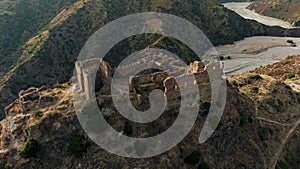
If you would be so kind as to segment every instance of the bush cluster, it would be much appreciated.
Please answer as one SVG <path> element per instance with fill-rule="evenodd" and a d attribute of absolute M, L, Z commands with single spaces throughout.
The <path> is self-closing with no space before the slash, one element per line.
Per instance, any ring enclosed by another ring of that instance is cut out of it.
<path fill-rule="evenodd" d="M 263 78 L 259 75 L 252 75 L 248 77 L 249 79 L 254 80 L 262 80 Z"/>
<path fill-rule="evenodd" d="M 86 154 L 88 147 L 89 149 L 90 145 L 85 139 L 84 135 L 75 135 L 75 137 L 74 135 L 68 144 L 67 149 L 67 150 L 71 155 L 75 155 L 77 157 L 82 157 L 85 152 Z"/>
<path fill-rule="evenodd" d="M 185 156 L 184 163 L 192 165 L 197 165 L 195 164 L 199 163 L 201 157 L 201 153 L 199 151 L 195 151 L 193 152 L 189 155 L 186 157 Z"/>
<path fill-rule="evenodd" d="M 33 139 L 29 140 L 31 141 L 26 142 L 25 146 L 21 152 L 20 151 L 20 156 L 24 158 L 37 157 L 37 152 L 40 151 L 40 145 L 38 141 Z"/>

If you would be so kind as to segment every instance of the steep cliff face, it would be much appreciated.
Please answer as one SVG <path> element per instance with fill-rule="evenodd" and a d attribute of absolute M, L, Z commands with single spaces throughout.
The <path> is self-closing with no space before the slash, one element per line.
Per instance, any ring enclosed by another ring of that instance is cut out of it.
<path fill-rule="evenodd" d="M 252 9 L 259 13 L 264 15 L 273 17 L 277 18 L 282 19 L 289 22 L 295 26 L 300 26 L 300 11 L 299 13 L 300 2 L 297 0 L 280 0 L 276 1 L 270 0 L 260 0 L 256 1 L 249 6 L 249 9 Z"/>
<path fill-rule="evenodd" d="M 9 116 L 1 123 L 0 152 L 0 166 L 10 168 L 116 168 L 208 168 L 282 168 L 286 166 L 296 169 L 299 165 L 298 158 L 300 114 L 300 93 L 296 91 L 299 83 L 299 56 L 294 56 L 273 65 L 264 67 L 232 77 L 227 85 L 227 100 L 225 110 L 221 122 L 211 138 L 203 144 L 198 144 L 198 137 L 207 114 L 207 106 L 201 106 L 196 123 L 189 135 L 179 144 L 169 151 L 159 156 L 145 159 L 136 159 L 122 158 L 111 154 L 102 149 L 88 139 L 77 120 L 73 107 L 72 93 L 70 84 L 59 85 L 49 88 L 29 89 L 20 93 L 20 98 L 13 103 L 9 110 Z M 102 102 L 101 108 L 106 108 L 106 120 L 117 130 L 127 135 L 137 136 L 141 134 L 148 135 L 155 135 L 159 133 L 158 128 L 166 128 L 170 121 L 174 120 L 175 109 L 167 111 L 163 117 L 150 126 L 145 125 L 138 127 L 133 127 L 137 124 L 126 123 L 118 113 L 114 110 L 111 102 Z M 277 70 L 284 70 L 282 74 L 278 75 Z M 101 98 L 101 92 L 96 95 Z"/>

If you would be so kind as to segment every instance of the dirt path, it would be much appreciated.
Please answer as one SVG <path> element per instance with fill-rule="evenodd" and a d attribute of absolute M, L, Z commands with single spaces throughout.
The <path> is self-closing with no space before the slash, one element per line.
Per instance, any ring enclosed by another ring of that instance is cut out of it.
<path fill-rule="evenodd" d="M 271 123 L 277 124 L 283 126 L 292 126 L 295 124 L 282 123 L 272 120 L 261 117 L 256 117 L 257 119 Z"/>
<path fill-rule="evenodd" d="M 167 37 L 164 35 L 162 36 L 158 39 L 152 44 L 149 46 L 147 47 L 149 48 L 153 47 L 163 40 L 163 39 Z"/>
<path fill-rule="evenodd" d="M 275 169 L 277 164 L 278 160 L 279 159 L 282 152 L 282 151 L 289 140 L 292 137 L 296 130 L 300 125 L 300 118 L 297 122 L 290 124 L 285 123 L 281 123 L 277 121 L 272 120 L 261 117 L 258 116 L 258 106 L 256 102 L 255 107 L 255 112 L 256 110 L 255 118 L 259 120 L 262 120 L 267 122 L 272 123 L 283 126 L 287 127 L 291 127 L 291 128 L 285 137 L 281 142 L 281 143 L 278 148 L 273 157 L 270 161 L 269 166 L 270 169 Z"/>
<path fill-rule="evenodd" d="M 287 134 L 286 136 L 283 140 L 279 147 L 274 155 L 275 156 L 271 159 L 270 166 L 271 169 L 275 169 L 277 164 L 277 162 L 280 156 L 282 151 L 286 144 L 293 135 L 298 127 L 299 127 L 300 123 L 300 119 L 295 123 L 294 123 L 293 127 L 291 129 Z"/>

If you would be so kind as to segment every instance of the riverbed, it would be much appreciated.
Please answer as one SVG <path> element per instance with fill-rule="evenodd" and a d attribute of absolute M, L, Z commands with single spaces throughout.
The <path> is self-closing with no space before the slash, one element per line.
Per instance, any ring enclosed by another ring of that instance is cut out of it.
<path fill-rule="evenodd" d="M 276 18 L 265 16 L 259 14 L 254 11 L 247 9 L 247 7 L 252 3 L 246 2 L 230 2 L 232 3 L 227 3 L 223 4 L 224 7 L 235 12 L 245 19 L 254 20 L 263 24 L 270 26 L 279 26 L 285 28 L 293 28 L 293 26 L 288 22 Z"/>
<path fill-rule="evenodd" d="M 227 77 L 254 69 L 258 67 L 278 62 L 288 56 L 300 54 L 300 38 L 288 37 L 280 37 L 258 36 L 253 36 L 240 41 L 234 42 L 234 44 L 221 46 L 216 47 L 216 49 L 221 56 L 224 56 L 225 59 L 223 60 L 225 69 L 225 73 Z M 251 3 L 242 3 L 230 3 L 222 4 L 226 7 L 234 11 L 238 14 L 247 19 L 253 19 L 270 26 L 278 25 L 287 28 L 293 27 L 288 23 L 279 19 L 263 16 L 245 8 Z"/>
<path fill-rule="evenodd" d="M 288 56 L 300 54 L 300 38 L 282 37 L 255 36 L 238 41 L 231 45 L 227 45 L 216 47 L 216 49 L 221 56 L 224 56 L 224 66 L 226 76 L 229 76 L 244 72 L 255 69 L 255 68 L 278 62 Z M 293 44 L 286 42 L 292 40 Z"/>

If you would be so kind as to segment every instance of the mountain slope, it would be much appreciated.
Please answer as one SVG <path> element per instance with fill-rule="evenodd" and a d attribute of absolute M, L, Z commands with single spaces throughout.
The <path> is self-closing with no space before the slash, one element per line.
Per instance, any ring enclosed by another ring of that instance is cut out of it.
<path fill-rule="evenodd" d="M 89 0 L 80 0 L 67 9 L 62 11 L 51 21 L 35 36 L 29 40 L 14 53 L 19 62 L 0 81 L 0 97 L 1 101 L 0 106 L 0 114 L 3 114 L 3 108 L 16 98 L 20 90 L 33 86 L 51 85 L 68 81 L 72 75 L 75 61 L 82 47 L 87 39 L 98 29 L 110 21 L 119 17 L 138 12 L 142 12 L 153 11 L 169 13 L 185 18 L 199 27 L 209 38 L 216 45 L 233 42 L 247 36 L 258 35 L 270 35 L 285 36 L 291 34 L 300 36 L 300 30 L 287 30 L 277 27 L 268 27 L 253 21 L 247 21 L 231 11 L 224 8 L 214 1 L 210 0 L 197 1 L 195 0 L 187 2 L 178 0 L 174 1 L 168 1 L 152 0 L 143 1 L 133 0 L 129 1 Z M 149 46 L 154 39 L 153 38 L 147 42 Z M 124 45 L 123 49 L 129 48 Z"/>
<path fill-rule="evenodd" d="M 255 100 L 257 109 L 255 118 L 268 125 L 257 128 L 258 131 L 262 140 L 269 146 L 265 149 L 271 153 L 267 155 L 269 164 L 268 163 L 268 168 L 298 168 L 300 164 L 299 161 L 299 153 L 297 150 L 300 145 L 299 143 L 300 131 L 300 56 L 291 56 L 277 63 L 263 67 L 257 69 L 231 78 L 230 81 L 243 93 L 244 93 L 254 100 Z M 268 136 L 268 133 L 277 136 Z M 273 131 L 276 130 L 276 135 Z"/>
<path fill-rule="evenodd" d="M 32 97 L 32 101 L 37 105 L 24 113 L 17 113 L 22 109 L 19 98 L 11 109 L 10 114 L 0 125 L 1 132 L 0 141 L 0 167 L 21 168 L 116 168 L 181 168 L 185 169 L 206 167 L 213 168 L 256 168 L 267 169 L 286 165 L 293 169 L 299 166 L 297 149 L 300 145 L 298 139 L 300 130 L 299 125 L 300 113 L 299 108 L 300 94 L 288 86 L 286 81 L 275 74 L 265 75 L 271 71 L 270 67 L 283 68 L 290 68 L 283 74 L 297 73 L 299 69 L 299 56 L 292 56 L 281 62 L 249 72 L 232 77 L 227 85 L 227 98 L 225 110 L 220 124 L 212 137 L 203 144 L 198 144 L 199 133 L 206 115 L 205 111 L 200 109 L 196 124 L 189 135 L 179 144 L 169 151 L 156 157 L 143 159 L 134 159 L 124 158 L 110 154 L 89 140 L 80 126 L 73 108 L 73 102 L 70 84 L 59 85 L 49 88 L 42 88 L 38 90 L 40 97 L 45 99 L 41 102 Z M 36 139 L 40 145 L 35 157 L 27 158 L 22 158 L 19 153 L 24 149 L 26 143 Z M 106 118 L 110 124 L 115 124 L 117 129 L 124 129 L 125 124 L 120 119 L 116 119 L 114 109 L 106 110 L 110 112 Z M 77 154 L 70 150 L 70 145 L 80 145 L 87 148 L 77 150 L 83 154 Z M 158 126 L 164 128 L 166 124 L 158 121 L 157 125 L 149 126 L 153 133 Z M 300 74 L 288 80 L 296 83 L 300 78 Z M 176 118 L 171 111 L 166 114 L 167 119 Z M 142 129 L 132 127 L 134 134 Z M 32 92 L 29 88 L 24 94 Z M 253 87 L 257 87 L 259 91 L 254 90 Z"/>
<path fill-rule="evenodd" d="M 4 1 L 0 1 L 2 10 L 0 9 L 0 48 L 0 77 L 10 70 L 13 65 L 17 62 L 19 56 L 14 54 L 15 50 L 26 42 L 40 30 L 55 16 L 63 9 L 67 7 L 77 0 L 55 0 L 51 1 L 43 0 L 13 0 L 15 1 L 7 0 Z"/>

